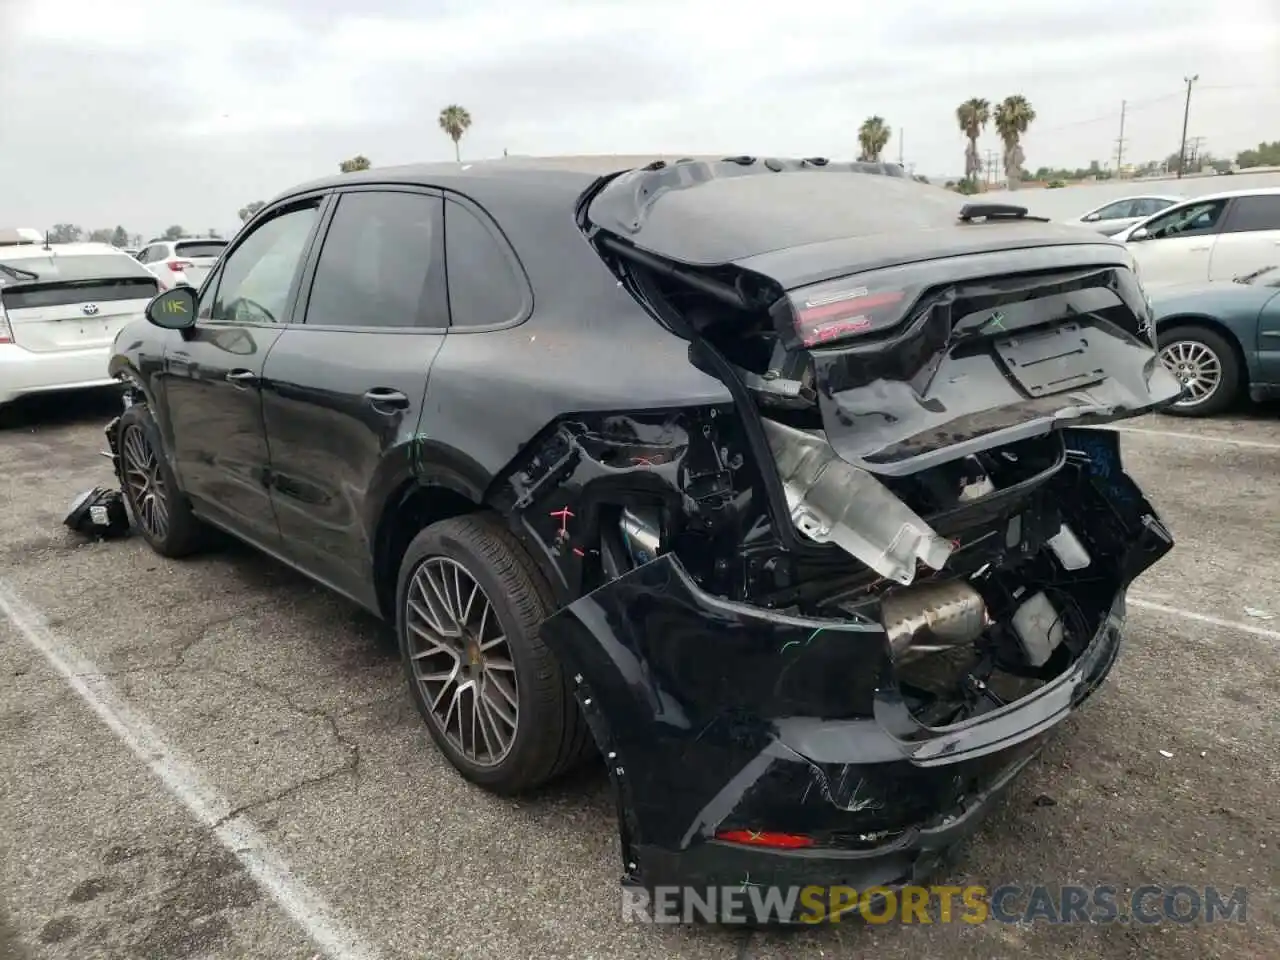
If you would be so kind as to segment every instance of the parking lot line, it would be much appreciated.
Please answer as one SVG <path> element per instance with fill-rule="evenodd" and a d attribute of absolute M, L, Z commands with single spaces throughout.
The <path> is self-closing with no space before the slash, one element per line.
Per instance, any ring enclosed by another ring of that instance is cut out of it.
<path fill-rule="evenodd" d="M 1104 429 L 1111 429 L 1121 433 L 1147 435 L 1172 439 L 1227 444 L 1250 448 L 1266 449 L 1280 451 L 1280 443 L 1215 436 L 1194 433 L 1145 428 L 1108 426 Z"/>
<path fill-rule="evenodd" d="M 168 745 L 154 726 L 116 694 L 99 669 L 49 628 L 43 615 L 24 601 L 7 583 L 0 579 L 0 612 L 23 638 L 41 655 L 128 749 L 156 774 L 169 792 L 202 824 L 209 827 L 220 843 L 240 862 L 254 881 L 276 901 L 282 911 L 302 929 L 329 960 L 377 960 L 379 953 L 343 924 L 331 908 L 296 878 L 292 869 L 244 815 L 231 816 L 231 804 L 208 784 L 197 768 L 183 759 Z"/>
<path fill-rule="evenodd" d="M 1194 621 L 1241 632 L 1267 639 L 1280 642 L 1280 630 L 1269 629 L 1238 621 L 1234 621 L 1205 614 L 1197 613 L 1138 598 L 1129 598 L 1127 602 L 1129 606 L 1167 614 Z"/>

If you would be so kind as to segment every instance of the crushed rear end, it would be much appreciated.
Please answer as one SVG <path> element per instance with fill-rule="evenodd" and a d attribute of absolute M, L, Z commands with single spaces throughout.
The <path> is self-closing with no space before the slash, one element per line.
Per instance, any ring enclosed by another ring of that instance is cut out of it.
<path fill-rule="evenodd" d="M 563 568 L 574 601 L 544 623 L 543 634 L 569 671 L 617 786 L 628 884 L 897 885 L 920 876 L 977 822 L 988 803 L 1109 672 L 1119 649 L 1127 585 L 1173 546 L 1156 512 L 1124 470 L 1116 432 L 1094 427 L 1170 404 L 1180 388 L 1156 358 L 1149 306 L 1124 247 L 1095 234 L 1036 222 L 1014 208 L 962 208 L 964 198 L 854 165 L 742 161 L 661 166 L 618 176 L 583 201 L 582 224 L 592 243 L 654 320 L 688 341 L 690 362 L 724 381 L 735 404 L 565 419 L 535 441 L 509 482 L 507 509 Z M 565 536 L 564 510 L 588 533 L 571 541 Z"/>

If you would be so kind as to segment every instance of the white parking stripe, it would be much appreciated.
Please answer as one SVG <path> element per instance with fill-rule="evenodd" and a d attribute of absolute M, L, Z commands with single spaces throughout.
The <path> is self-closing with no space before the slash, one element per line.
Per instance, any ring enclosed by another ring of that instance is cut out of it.
<path fill-rule="evenodd" d="M 1209 615 L 1197 613 L 1141 599 L 1129 598 L 1127 602 L 1129 606 L 1145 609 L 1223 628 L 1237 631 L 1275 641 L 1280 642 L 1280 630 L 1269 629 L 1238 621 L 1234 621 Z"/>
<path fill-rule="evenodd" d="M 115 735 L 160 779 L 166 788 L 199 822 L 210 828 L 219 841 L 330 960 L 377 960 L 379 953 L 348 928 L 318 896 L 307 888 L 244 815 L 228 818 L 230 803 L 166 742 L 152 724 L 117 695 L 96 666 L 48 627 L 44 617 L 5 583 L 0 580 L 0 612 L 45 659 Z"/>
<path fill-rule="evenodd" d="M 1250 448 L 1264 449 L 1280 451 L 1280 443 L 1215 436 L 1192 433 L 1133 427 L 1109 426 L 1102 429 L 1111 429 L 1122 433 L 1152 436 L 1180 440 L 1228 444 Z"/>

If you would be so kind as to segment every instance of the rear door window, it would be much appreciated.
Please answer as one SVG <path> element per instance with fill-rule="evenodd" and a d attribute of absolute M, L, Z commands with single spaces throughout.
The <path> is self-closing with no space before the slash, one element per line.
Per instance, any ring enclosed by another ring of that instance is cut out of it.
<path fill-rule="evenodd" d="M 447 323 L 443 267 L 442 198 L 436 195 L 391 191 L 355 191 L 342 194 L 324 240 L 307 305 L 305 323 L 310 326 L 380 328 L 445 327 Z"/>
<path fill-rule="evenodd" d="M 1238 197 L 1234 200 L 1224 229 L 1227 233 L 1266 231 L 1280 231 L 1280 195 L 1258 195 L 1252 196 Z"/>
<path fill-rule="evenodd" d="M 1133 216 L 1140 216 L 1144 217 L 1153 215 L 1170 206 L 1177 201 L 1156 198 L 1144 198 L 1134 201 Z"/>
<path fill-rule="evenodd" d="M 446 205 L 446 260 L 448 272 L 451 323 L 455 327 L 479 327 L 508 324 L 521 318 L 527 308 L 528 290 L 524 277 L 506 243 L 485 223 L 465 206 L 451 200 Z"/>

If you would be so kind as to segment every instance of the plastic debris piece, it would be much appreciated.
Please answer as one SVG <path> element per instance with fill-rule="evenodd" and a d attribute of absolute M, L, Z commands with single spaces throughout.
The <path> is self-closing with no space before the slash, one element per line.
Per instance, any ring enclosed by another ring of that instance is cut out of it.
<path fill-rule="evenodd" d="M 1252 607 L 1245 607 L 1245 613 L 1250 617 L 1265 620 L 1269 620 L 1274 619 L 1273 615 L 1267 611 Z"/>
<path fill-rule="evenodd" d="M 1162 749 L 1158 751 L 1162 757 L 1167 758 L 1172 758 L 1174 755 L 1170 752 Z"/>

